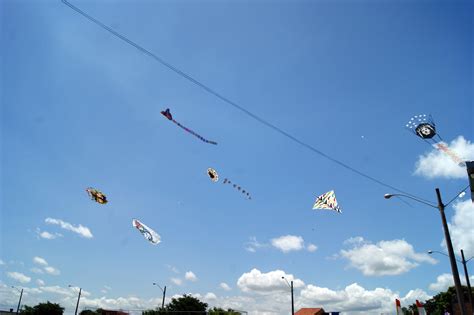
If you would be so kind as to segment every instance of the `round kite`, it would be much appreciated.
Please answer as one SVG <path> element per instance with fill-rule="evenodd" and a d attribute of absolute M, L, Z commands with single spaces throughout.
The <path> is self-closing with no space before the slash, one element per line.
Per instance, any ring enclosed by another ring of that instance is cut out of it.
<path fill-rule="evenodd" d="M 132 224 L 135 228 L 139 230 L 139 231 L 148 241 L 154 245 L 156 245 L 161 242 L 161 238 L 160 237 L 157 233 L 147 226 L 136 219 L 132 219 Z"/>
<path fill-rule="evenodd" d="M 217 182 L 218 180 L 218 176 L 217 171 L 211 168 L 208 168 L 207 173 L 209 177 L 213 182 Z"/>
<path fill-rule="evenodd" d="M 105 194 L 104 194 L 100 191 L 96 189 L 90 187 L 86 189 L 86 191 L 91 199 L 101 204 L 105 204 L 108 202 Z"/>

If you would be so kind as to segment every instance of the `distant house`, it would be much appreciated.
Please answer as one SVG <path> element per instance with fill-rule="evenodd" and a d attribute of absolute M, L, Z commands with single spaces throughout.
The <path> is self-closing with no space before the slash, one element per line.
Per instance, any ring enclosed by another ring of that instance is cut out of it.
<path fill-rule="evenodd" d="M 295 315 L 339 315 L 339 312 L 325 312 L 323 308 L 302 308 L 296 312 Z"/>
<path fill-rule="evenodd" d="M 322 315 L 326 314 L 323 308 L 302 308 L 296 312 L 295 315 Z"/>

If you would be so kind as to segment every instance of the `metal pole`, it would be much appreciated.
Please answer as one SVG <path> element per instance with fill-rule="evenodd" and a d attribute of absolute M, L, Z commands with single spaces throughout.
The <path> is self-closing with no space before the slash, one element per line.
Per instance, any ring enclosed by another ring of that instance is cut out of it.
<path fill-rule="evenodd" d="M 446 243 L 450 260 L 456 292 L 458 303 L 460 307 L 461 315 L 467 315 L 465 308 L 462 289 L 461 285 L 455 257 L 451 240 L 448 227 L 444 210 L 445 206 L 442 202 L 439 188 L 436 188 L 437 199 L 438 203 L 438 208 L 441 216 Z"/>
<path fill-rule="evenodd" d="M 75 312 L 75 315 L 77 315 L 78 308 L 81 295 L 82 288 L 80 288 L 77 301 Z"/>
<path fill-rule="evenodd" d="M 471 311 L 474 312 L 474 306 L 472 298 L 472 291 L 469 278 L 467 267 L 467 262 L 466 262 L 464 254 L 463 249 L 461 249 L 462 264 L 463 264 L 466 281 L 468 289 L 468 296 L 471 307 Z"/>
<path fill-rule="evenodd" d="M 17 308 L 16 314 L 18 315 L 19 313 L 19 311 L 21 303 L 22 296 L 23 292 L 23 288 L 22 287 L 20 294 L 20 296 Z"/>
<path fill-rule="evenodd" d="M 294 315 L 294 301 L 293 286 L 293 281 L 291 281 L 291 293 L 292 309 L 292 315 Z"/>
<path fill-rule="evenodd" d="M 164 309 L 165 298 L 166 292 L 166 286 L 164 286 L 163 294 L 162 305 L 162 309 Z"/>

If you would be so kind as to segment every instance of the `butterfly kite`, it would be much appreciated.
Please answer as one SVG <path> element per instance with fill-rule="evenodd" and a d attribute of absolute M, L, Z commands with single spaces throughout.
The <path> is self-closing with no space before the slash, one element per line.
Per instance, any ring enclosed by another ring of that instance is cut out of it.
<path fill-rule="evenodd" d="M 91 199 L 91 200 L 95 200 L 97 202 L 101 204 L 105 204 L 108 202 L 105 194 L 104 194 L 100 191 L 96 189 L 90 187 L 86 189 L 86 191 Z"/>
<path fill-rule="evenodd" d="M 408 122 L 405 127 L 407 128 L 420 138 L 440 151 L 445 153 L 457 164 L 462 167 L 466 167 L 466 164 L 456 153 L 451 150 L 436 131 L 436 126 L 433 119 L 431 115 L 421 114 L 412 117 Z M 439 140 L 434 140 L 436 136 Z"/>
<path fill-rule="evenodd" d="M 233 184 L 232 183 L 229 179 L 225 178 L 223 181 L 223 184 L 228 184 L 234 185 L 232 186 L 243 194 L 247 196 L 245 197 L 250 200 L 252 199 L 249 192 L 248 192 L 244 189 L 236 184 L 235 183 Z M 217 171 L 211 168 L 208 168 L 207 173 L 208 177 L 214 182 L 217 182 L 219 178 L 218 175 Z"/>
<path fill-rule="evenodd" d="M 156 245 L 161 242 L 161 238 L 160 237 L 157 233 L 147 226 L 136 219 L 132 219 L 132 224 L 135 228 L 139 230 L 139 231 L 148 241 L 154 245 Z"/>
<path fill-rule="evenodd" d="M 180 123 L 173 119 L 172 115 L 170 112 L 169 108 L 168 107 L 165 111 L 161 111 L 161 114 L 184 130 L 200 139 L 201 140 L 205 142 L 210 144 L 217 145 L 217 142 L 209 140 L 208 140 L 196 133 L 190 129 L 180 124 Z"/>
<path fill-rule="evenodd" d="M 337 202 L 335 194 L 333 190 L 330 191 L 318 197 L 317 198 L 313 207 L 313 209 L 330 209 L 335 211 L 341 214 L 341 210 Z"/>

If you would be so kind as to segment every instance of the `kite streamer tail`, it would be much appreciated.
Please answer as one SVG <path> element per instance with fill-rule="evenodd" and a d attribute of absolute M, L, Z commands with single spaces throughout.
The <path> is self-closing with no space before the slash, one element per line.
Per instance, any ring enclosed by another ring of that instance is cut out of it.
<path fill-rule="evenodd" d="M 182 125 L 178 122 L 176 120 L 172 119 L 173 123 L 174 123 L 189 133 L 190 133 L 198 138 L 204 142 L 211 144 L 217 145 L 217 142 L 205 139 L 205 138 L 196 133 L 190 129 Z"/>

